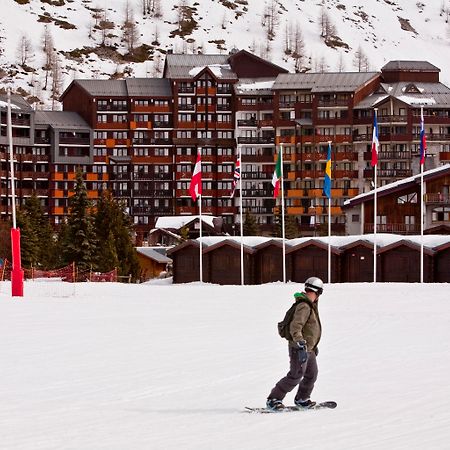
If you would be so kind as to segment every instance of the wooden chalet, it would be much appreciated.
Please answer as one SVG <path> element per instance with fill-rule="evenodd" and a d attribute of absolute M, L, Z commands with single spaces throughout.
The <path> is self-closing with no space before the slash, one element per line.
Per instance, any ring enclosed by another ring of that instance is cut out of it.
<path fill-rule="evenodd" d="M 442 244 L 434 248 L 435 253 L 434 258 L 434 282 L 450 282 L 450 242 Z"/>
<path fill-rule="evenodd" d="M 420 175 L 415 175 L 394 183 L 387 184 L 377 189 L 377 213 L 378 217 L 377 232 L 383 232 L 414 235 L 420 233 Z M 429 233 L 434 229 L 439 232 L 441 226 L 449 227 L 450 223 L 450 164 L 446 164 L 423 173 L 425 199 L 425 216 L 424 231 Z M 345 202 L 344 207 L 347 218 L 346 222 L 347 234 L 353 235 L 373 232 L 374 202 L 374 190 L 357 196 Z"/>
<path fill-rule="evenodd" d="M 341 256 L 342 264 L 342 282 L 369 282 L 373 281 L 373 243 L 360 239 L 351 243 L 341 247 L 342 252 Z M 379 272 L 379 264 L 377 264 L 377 272 Z"/>
<path fill-rule="evenodd" d="M 169 274 L 171 268 L 172 260 L 165 255 L 166 249 L 161 247 L 157 248 L 143 247 L 138 247 L 136 248 L 140 271 L 139 278 L 140 282 L 144 282 L 154 278 L 160 277 L 162 273 Z"/>

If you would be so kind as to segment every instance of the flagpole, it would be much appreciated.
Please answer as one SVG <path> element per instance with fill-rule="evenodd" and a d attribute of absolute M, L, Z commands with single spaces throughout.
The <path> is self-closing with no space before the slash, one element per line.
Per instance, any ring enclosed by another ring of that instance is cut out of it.
<path fill-rule="evenodd" d="M 280 141 L 281 173 L 281 198 L 282 220 L 282 243 L 283 265 L 283 283 L 286 283 L 286 257 L 285 236 L 285 226 L 284 203 L 284 195 L 283 160 L 283 146 Z"/>
<path fill-rule="evenodd" d="M 328 283 L 331 283 L 331 194 L 328 198 Z M 331 141 L 328 141 L 329 147 L 330 149 L 331 147 Z M 331 184 L 330 186 L 330 194 L 331 192 Z M 330 152 L 330 157 L 331 155 L 331 150 Z M 331 178 L 330 181 L 331 183 Z"/>
<path fill-rule="evenodd" d="M 421 150 L 420 155 L 420 178 L 421 184 L 420 197 L 421 201 L 420 216 L 421 243 L 420 254 L 420 283 L 424 283 L 424 244 L 423 240 L 424 234 L 424 194 L 423 171 L 424 165 L 423 161 L 425 156 L 425 148 L 423 140 L 424 138 L 424 131 L 423 106 L 421 106 L 421 122 L 420 145 Z"/>
<path fill-rule="evenodd" d="M 373 258 L 373 265 L 374 269 L 373 278 L 374 284 L 377 280 L 377 175 L 378 155 L 377 156 L 377 162 L 374 166 L 374 227 Z M 374 113 L 375 117 L 374 126 L 377 126 L 377 120 L 376 122 L 378 108 L 374 108 Z M 376 146 L 376 152 L 378 153 L 378 142 L 376 142 L 371 144 Z M 378 132 L 376 129 L 373 133 Z M 378 134 L 377 139 L 378 141 Z"/>
<path fill-rule="evenodd" d="M 17 228 L 16 217 L 16 201 L 15 184 L 14 161 L 12 126 L 11 97 L 11 89 L 8 87 L 7 94 L 7 135 L 9 146 L 10 168 L 11 197 L 12 219 L 12 227 L 10 231 L 11 239 L 12 268 L 11 277 L 11 289 L 13 297 L 23 297 L 24 279 L 24 272 L 21 266 L 20 233 L 20 229 Z"/>
<path fill-rule="evenodd" d="M 241 147 L 242 146 L 238 145 L 238 159 L 240 162 L 240 181 L 239 179 L 240 185 L 240 239 L 241 243 L 240 247 L 241 257 L 241 285 L 244 285 L 244 259 L 243 236 L 243 213 L 242 190 L 242 166 L 241 151 Z"/>

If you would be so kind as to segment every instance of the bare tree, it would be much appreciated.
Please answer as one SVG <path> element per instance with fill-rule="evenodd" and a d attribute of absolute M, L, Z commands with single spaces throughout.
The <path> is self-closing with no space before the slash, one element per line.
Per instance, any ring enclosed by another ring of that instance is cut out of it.
<path fill-rule="evenodd" d="M 277 0 L 268 0 L 268 3 L 265 4 L 262 20 L 263 22 L 263 26 L 267 26 L 267 38 L 272 41 L 276 35 L 276 30 L 279 24 L 278 5 Z"/>
<path fill-rule="evenodd" d="M 21 66 L 25 66 L 29 60 L 30 61 L 33 57 L 33 49 L 31 41 L 29 37 L 24 34 L 23 34 L 19 40 L 19 41 L 17 49 L 17 55 L 19 59 L 19 62 Z"/>
<path fill-rule="evenodd" d="M 345 63 L 344 61 L 342 52 L 339 52 L 338 66 L 337 69 L 338 72 L 344 72 L 345 70 Z"/>
<path fill-rule="evenodd" d="M 51 88 L 52 110 L 55 110 L 58 103 L 57 103 L 62 92 L 63 80 L 63 75 L 60 60 L 56 52 L 54 52 L 53 61 L 54 61 L 52 69 L 52 84 Z"/>
<path fill-rule="evenodd" d="M 294 40 L 292 56 L 295 62 L 295 72 L 299 72 L 301 67 L 302 67 L 305 54 L 305 45 L 302 32 L 298 22 L 295 27 L 294 36 Z"/>
<path fill-rule="evenodd" d="M 109 31 L 114 29 L 115 27 L 114 23 L 113 22 L 108 20 L 106 10 L 103 10 L 103 16 L 99 23 L 98 28 L 100 29 L 101 35 L 101 40 L 100 44 L 101 46 L 105 46 L 107 42 L 107 39 L 109 35 Z"/>
<path fill-rule="evenodd" d="M 353 60 L 353 65 L 358 71 L 359 72 L 368 72 L 370 68 L 370 65 L 368 57 L 365 53 L 360 45 L 356 51 Z"/>
<path fill-rule="evenodd" d="M 43 69 L 45 73 L 45 78 L 44 82 L 43 91 L 47 89 L 49 77 L 51 73 L 53 68 L 54 58 L 54 51 L 53 38 L 50 29 L 46 25 L 42 39 L 42 47 L 44 54 L 44 62 Z"/>

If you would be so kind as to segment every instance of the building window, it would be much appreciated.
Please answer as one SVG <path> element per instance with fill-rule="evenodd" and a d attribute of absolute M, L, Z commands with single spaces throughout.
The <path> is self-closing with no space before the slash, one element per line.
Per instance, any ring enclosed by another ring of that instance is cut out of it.
<path fill-rule="evenodd" d="M 360 215 L 358 214 L 352 214 L 352 222 L 355 223 L 359 223 L 360 221 Z"/>

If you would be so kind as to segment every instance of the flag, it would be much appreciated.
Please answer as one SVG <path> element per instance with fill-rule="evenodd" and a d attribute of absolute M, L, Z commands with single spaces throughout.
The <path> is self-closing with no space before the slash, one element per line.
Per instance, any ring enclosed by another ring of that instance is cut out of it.
<path fill-rule="evenodd" d="M 278 195 L 280 187 L 280 182 L 282 175 L 281 158 L 281 154 L 279 151 L 272 181 L 272 185 L 274 186 L 274 190 L 273 197 L 277 199 Z"/>
<path fill-rule="evenodd" d="M 331 143 L 329 143 L 328 148 L 327 159 L 325 171 L 324 185 L 323 190 L 323 195 L 327 197 L 329 199 L 331 199 Z"/>
<path fill-rule="evenodd" d="M 377 118 L 376 111 L 374 111 L 373 135 L 372 142 L 372 158 L 371 163 L 372 167 L 377 165 L 378 161 L 378 146 L 379 148 L 378 131 Z"/>
<path fill-rule="evenodd" d="M 196 163 L 194 169 L 193 174 L 191 180 L 189 191 L 193 201 L 196 201 L 198 197 L 202 194 L 202 189 L 201 166 L 201 149 L 199 148 L 198 150 Z"/>
<path fill-rule="evenodd" d="M 230 196 L 231 198 L 234 197 L 235 190 L 238 182 L 240 180 L 241 174 L 241 160 L 239 156 L 236 162 L 235 169 L 233 177 L 233 182 L 232 191 Z"/>
<path fill-rule="evenodd" d="M 427 148 L 426 138 L 424 126 L 423 107 L 421 110 L 421 118 L 420 139 L 420 164 L 423 165 L 425 161 L 425 155 Z"/>

